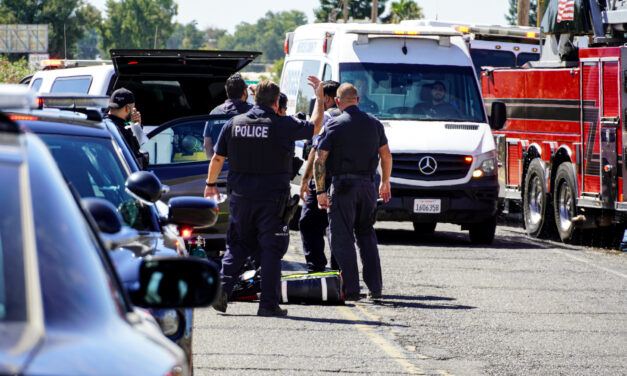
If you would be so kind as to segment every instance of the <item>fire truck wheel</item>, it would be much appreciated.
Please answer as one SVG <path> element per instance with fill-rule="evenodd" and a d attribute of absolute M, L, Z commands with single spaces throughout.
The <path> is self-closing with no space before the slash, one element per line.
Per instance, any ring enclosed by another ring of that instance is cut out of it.
<path fill-rule="evenodd" d="M 523 197 L 523 211 L 526 230 L 529 235 L 536 238 L 547 236 L 550 230 L 553 216 L 552 217 L 551 203 L 549 199 L 546 184 L 546 179 L 542 163 L 539 158 L 535 158 L 529 165 L 526 176 Z"/>
<path fill-rule="evenodd" d="M 571 162 L 565 162 L 558 167 L 555 180 L 554 203 L 554 217 L 559 235 L 562 241 L 566 243 L 571 243 L 575 242 L 580 230 L 576 228 L 571 220 L 576 214 L 575 200 L 576 202 L 575 178 L 573 175 L 573 167 Z"/>
<path fill-rule="evenodd" d="M 470 239 L 472 244 L 479 244 L 488 245 L 492 243 L 495 235 L 496 225 L 497 220 L 495 216 L 480 223 L 469 225 L 469 233 Z"/>
<path fill-rule="evenodd" d="M 430 235 L 434 233 L 437 224 L 436 222 L 430 223 L 425 223 L 414 221 L 413 222 L 414 233 L 418 235 Z"/>

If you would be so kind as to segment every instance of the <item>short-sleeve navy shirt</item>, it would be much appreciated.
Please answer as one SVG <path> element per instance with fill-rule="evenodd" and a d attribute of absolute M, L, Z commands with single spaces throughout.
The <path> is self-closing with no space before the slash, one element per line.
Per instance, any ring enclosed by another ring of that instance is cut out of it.
<path fill-rule="evenodd" d="M 236 115 L 246 113 L 254 106 L 249 103 L 243 100 L 239 99 L 227 99 L 224 103 L 220 105 L 215 107 L 210 113 L 210 115 Z M 203 132 L 203 136 L 206 137 L 212 138 L 212 141 L 215 143 L 221 129 L 213 124 L 207 124 Z"/>
<path fill-rule="evenodd" d="M 227 181 L 231 190 L 238 194 L 255 199 L 277 199 L 290 189 L 290 173 L 272 174 L 251 174 L 239 173 L 229 170 Z M 314 123 L 298 120 L 290 116 L 279 116 L 270 108 L 260 105 L 256 105 L 245 115 L 252 119 L 267 118 L 272 121 L 272 127 L 276 127 L 272 132 L 273 140 L 278 147 L 282 147 L 290 151 L 294 150 L 296 140 L 313 138 Z M 233 122 L 231 118 L 224 126 L 214 148 L 215 153 L 228 158 L 229 153 L 228 146 Z"/>
<path fill-rule="evenodd" d="M 357 165 L 367 165 L 371 159 L 378 156 L 378 151 L 380 147 L 386 145 L 388 142 L 382 123 L 373 116 L 359 110 L 357 106 L 350 106 L 343 110 L 342 114 L 329 120 L 325 127 L 325 131 L 320 137 L 318 144 L 318 149 L 328 151 L 329 155 L 327 159 L 327 169 L 332 176 L 339 171 L 333 171 L 333 167 L 329 163 L 334 156 L 333 153 L 341 149 L 343 159 L 355 161 Z M 364 174 L 374 173 L 377 171 L 343 171 L 343 173 Z"/>

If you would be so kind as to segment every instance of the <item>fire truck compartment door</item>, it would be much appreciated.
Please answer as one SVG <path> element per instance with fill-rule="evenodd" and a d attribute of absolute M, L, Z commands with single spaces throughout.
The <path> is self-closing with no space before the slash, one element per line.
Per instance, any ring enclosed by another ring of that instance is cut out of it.
<path fill-rule="evenodd" d="M 616 200 L 617 195 L 618 171 L 617 148 L 617 136 L 619 124 L 619 117 L 611 118 L 601 117 L 600 139 L 601 153 L 600 159 L 601 165 L 601 197 L 604 204 L 613 205 Z"/>

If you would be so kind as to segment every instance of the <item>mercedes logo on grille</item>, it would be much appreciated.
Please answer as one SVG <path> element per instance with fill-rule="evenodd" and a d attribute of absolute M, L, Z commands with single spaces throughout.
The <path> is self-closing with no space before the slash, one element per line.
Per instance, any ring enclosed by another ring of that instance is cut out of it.
<path fill-rule="evenodd" d="M 431 156 L 425 156 L 419 160 L 418 165 L 419 170 L 425 175 L 430 175 L 434 174 L 437 168 L 437 163 L 435 159 Z"/>

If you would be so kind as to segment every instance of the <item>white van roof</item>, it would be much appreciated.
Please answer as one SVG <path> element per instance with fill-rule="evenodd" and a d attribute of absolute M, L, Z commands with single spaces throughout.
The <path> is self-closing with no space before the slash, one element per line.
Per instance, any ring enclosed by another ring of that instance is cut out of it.
<path fill-rule="evenodd" d="M 300 26 L 295 31 L 296 34 L 324 35 L 324 33 L 365 34 L 372 35 L 407 36 L 463 36 L 461 33 L 449 27 L 416 25 L 408 24 L 387 24 L 365 23 L 316 23 Z"/>

